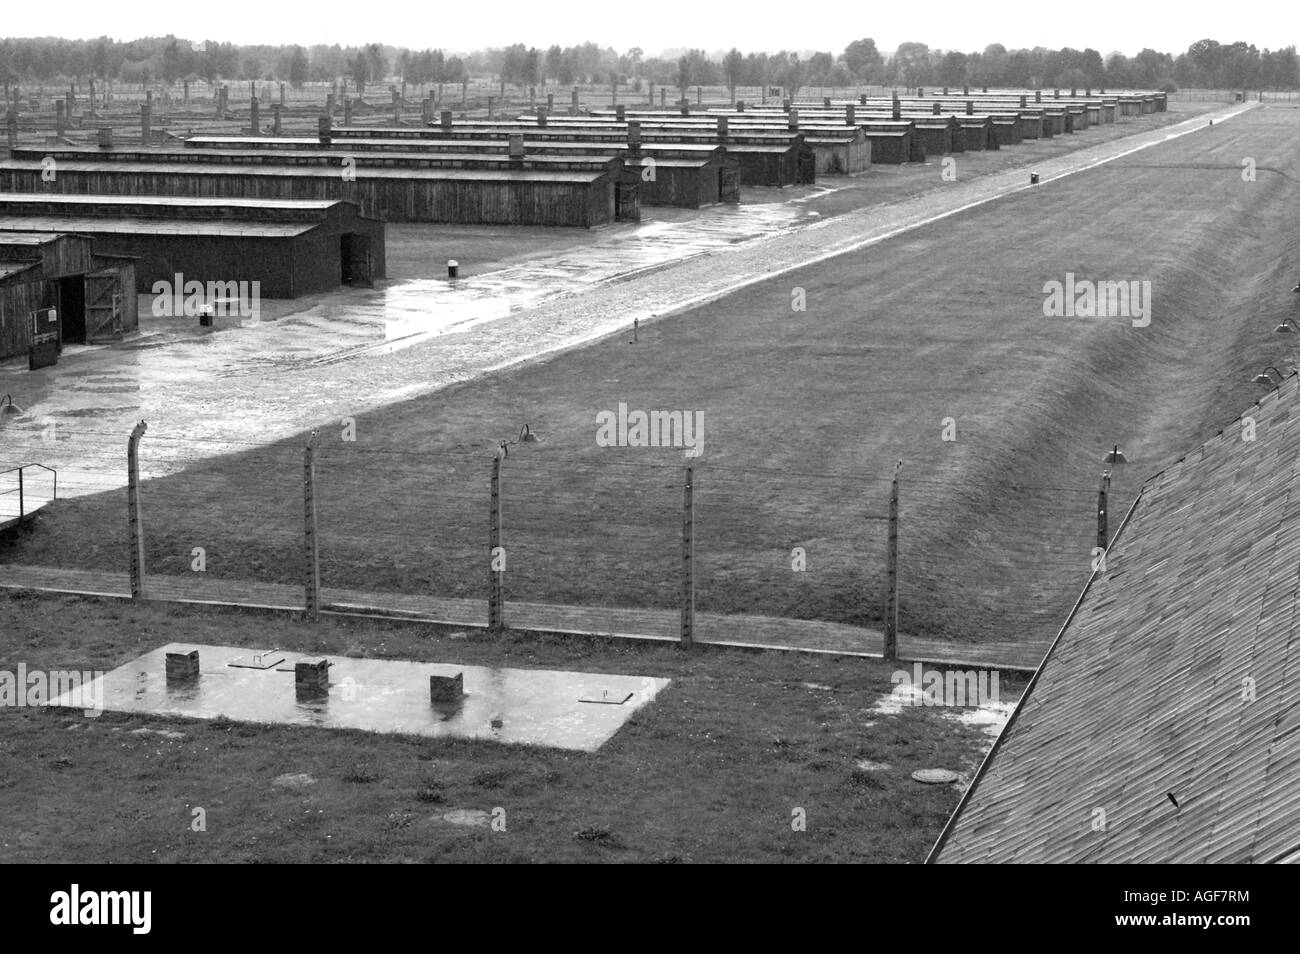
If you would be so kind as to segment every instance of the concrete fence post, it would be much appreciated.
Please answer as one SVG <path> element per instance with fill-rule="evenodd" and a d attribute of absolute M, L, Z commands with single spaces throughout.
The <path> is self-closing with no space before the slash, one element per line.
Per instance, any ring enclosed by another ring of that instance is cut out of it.
<path fill-rule="evenodd" d="M 694 644 L 695 616 L 694 541 L 694 510 L 693 465 L 688 464 L 685 468 L 682 533 L 682 585 L 681 632 L 680 640 L 683 648 L 689 648 Z"/>
<path fill-rule="evenodd" d="M 1097 513 L 1097 546 L 1103 550 L 1108 549 L 1108 492 L 1111 480 L 1111 473 L 1107 470 L 1102 476 L 1098 494 Z"/>
<path fill-rule="evenodd" d="M 504 564 L 500 563 L 502 531 L 501 520 L 501 469 L 503 453 L 499 450 L 492 463 L 490 488 L 489 555 L 490 582 L 488 608 L 489 612 L 488 626 L 490 631 L 499 632 L 504 629 Z"/>
<path fill-rule="evenodd" d="M 891 484 L 888 532 L 887 567 L 887 588 L 886 611 L 883 655 L 886 660 L 893 660 L 897 658 L 898 619 L 899 611 L 898 586 L 898 519 L 899 497 L 899 474 L 903 461 L 898 461 Z"/>
<path fill-rule="evenodd" d="M 313 430 L 304 449 L 304 471 L 303 478 L 304 512 L 305 580 L 305 609 L 307 617 L 313 621 L 319 619 L 321 601 L 320 568 L 317 510 L 316 506 L 314 461 L 317 432 Z"/>
<path fill-rule="evenodd" d="M 139 444 L 147 428 L 146 422 L 142 420 L 132 430 L 128 443 L 128 517 L 131 546 L 130 561 L 130 586 L 132 599 L 146 599 L 145 576 L 146 572 L 144 530 L 141 509 L 141 492 L 138 459 Z"/>

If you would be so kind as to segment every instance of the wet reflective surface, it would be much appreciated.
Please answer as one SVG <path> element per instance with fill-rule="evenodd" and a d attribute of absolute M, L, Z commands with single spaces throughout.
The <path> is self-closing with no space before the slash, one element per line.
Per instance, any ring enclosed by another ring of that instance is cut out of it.
<path fill-rule="evenodd" d="M 211 719 L 222 716 L 241 722 L 291 724 L 437 737 L 471 738 L 593 752 L 617 732 L 627 719 L 669 685 L 668 679 L 541 670 L 525 670 L 305 655 L 284 650 L 265 654 L 264 660 L 283 659 L 271 668 L 229 664 L 250 660 L 250 649 L 173 642 L 102 676 L 97 685 L 58 698 L 50 704 L 83 709 L 88 698 L 101 699 L 104 710 Z M 295 685 L 294 663 L 306 659 L 329 659 L 329 689 L 322 693 L 300 692 Z M 200 674 L 196 682 L 167 684 L 166 654 L 199 650 Z M 459 703 L 431 703 L 430 676 L 452 676 L 463 673 L 464 695 Z"/>
<path fill-rule="evenodd" d="M 154 317 L 149 296 L 141 296 L 140 330 L 125 341 L 105 345 L 67 346 L 58 365 L 32 374 L 21 359 L 0 364 L 0 393 L 12 390 L 24 413 L 0 420 L 0 446 L 8 445 L 3 461 L 37 460 L 60 469 L 60 496 L 74 496 L 123 486 L 126 468 L 116 452 L 101 462 L 87 455 L 82 433 L 93 432 L 92 444 L 122 444 L 137 420 L 148 420 L 151 434 L 204 443 L 186 448 L 188 459 L 240 450 L 243 443 L 271 442 L 314 427 L 339 414 L 356 415 L 518 359 L 533 337 L 553 351 L 558 333 L 574 343 L 630 322 L 631 316 L 582 314 L 561 330 L 529 328 L 523 321 L 509 343 L 480 345 L 476 327 L 513 318 L 538 306 L 714 251 L 776 235 L 813 220 L 803 204 L 826 187 L 769 190 L 771 200 L 737 206 L 714 206 L 682 216 L 670 211 L 661 219 L 593 231 L 585 244 L 452 282 L 442 277 L 385 282 L 373 289 L 340 288 L 330 294 L 262 302 L 257 315 L 218 315 L 213 328 L 200 328 L 196 317 Z M 185 461 L 166 444 L 151 443 L 142 457 L 143 476 L 161 476 L 181 468 Z M 673 297 L 642 302 L 648 310 L 672 307 Z M 409 352 L 405 361 L 394 361 L 396 352 Z"/>

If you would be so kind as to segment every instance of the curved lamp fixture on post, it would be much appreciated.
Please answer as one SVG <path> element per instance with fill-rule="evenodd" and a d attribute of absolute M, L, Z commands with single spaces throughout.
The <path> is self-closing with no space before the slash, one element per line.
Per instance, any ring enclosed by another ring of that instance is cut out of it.
<path fill-rule="evenodd" d="M 1107 453 L 1103 459 L 1103 463 L 1110 464 L 1128 464 L 1126 456 L 1120 450 L 1117 444 L 1113 446 L 1112 451 Z M 1107 482 L 1109 482 L 1109 474 L 1107 474 Z"/>
<path fill-rule="evenodd" d="M 508 447 L 514 445 L 524 443 L 540 443 L 539 439 L 531 430 L 529 424 L 525 423 L 522 427 L 517 438 L 511 441 L 504 440 L 498 441 L 498 449 L 501 456 L 508 456 Z"/>
<path fill-rule="evenodd" d="M 1275 388 L 1279 386 L 1284 378 L 1283 373 L 1274 366 L 1268 366 L 1261 372 L 1252 379 L 1252 383 L 1269 385 Z M 1274 372 L 1277 376 L 1278 380 L 1275 384 L 1268 372 Z"/>

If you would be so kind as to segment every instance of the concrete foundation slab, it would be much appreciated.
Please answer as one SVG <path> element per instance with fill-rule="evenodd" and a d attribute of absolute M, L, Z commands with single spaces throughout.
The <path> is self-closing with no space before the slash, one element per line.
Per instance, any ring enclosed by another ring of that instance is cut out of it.
<path fill-rule="evenodd" d="M 649 677 L 315 656 L 284 651 L 261 653 L 263 660 L 277 659 L 273 667 L 250 667 L 252 653 L 235 647 L 172 643 L 105 674 L 100 680 L 104 710 L 211 719 L 221 716 L 244 722 L 302 725 L 437 737 L 471 738 L 593 752 L 611 738 L 633 713 L 653 700 L 671 681 Z M 166 680 L 168 654 L 187 654 L 198 650 L 201 669 L 197 678 L 180 684 Z M 326 686 L 317 693 L 297 693 L 295 672 L 303 662 L 328 673 Z M 446 702 L 430 701 L 431 677 L 454 680 L 460 676 L 464 698 Z M 80 693 L 60 696 L 51 705 L 85 708 Z"/>

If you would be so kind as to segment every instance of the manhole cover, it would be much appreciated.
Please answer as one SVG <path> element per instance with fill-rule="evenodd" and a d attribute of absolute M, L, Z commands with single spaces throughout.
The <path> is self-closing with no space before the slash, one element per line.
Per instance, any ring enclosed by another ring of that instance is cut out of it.
<path fill-rule="evenodd" d="M 919 782 L 927 784 L 941 784 L 953 782 L 957 780 L 957 774 L 949 770 L 943 769 L 923 769 L 912 772 L 912 778 Z"/>

